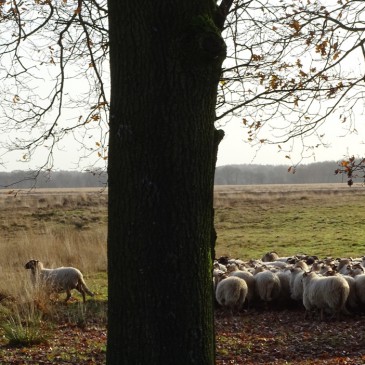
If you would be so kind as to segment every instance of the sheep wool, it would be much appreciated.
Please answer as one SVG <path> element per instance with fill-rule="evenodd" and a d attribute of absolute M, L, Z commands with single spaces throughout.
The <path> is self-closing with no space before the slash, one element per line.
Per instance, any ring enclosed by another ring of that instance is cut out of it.
<path fill-rule="evenodd" d="M 77 268 L 71 267 L 61 267 L 53 269 L 44 268 L 42 262 L 32 259 L 25 264 L 25 268 L 31 270 L 33 284 L 43 284 L 47 290 L 51 292 L 67 292 L 66 303 L 71 297 L 71 290 L 76 289 L 82 296 L 84 304 L 86 300 L 85 293 L 93 297 L 94 295 L 87 286 L 83 278 L 83 274 Z"/>
<path fill-rule="evenodd" d="M 246 299 L 249 304 L 253 302 L 255 293 L 255 280 L 254 275 L 247 271 L 242 271 L 238 270 L 240 271 L 235 271 L 229 274 L 232 276 L 235 276 L 240 278 L 244 280 L 246 283 L 248 288 L 248 292 L 246 298 Z"/>
<path fill-rule="evenodd" d="M 318 308 L 320 311 L 321 320 L 323 320 L 323 310 L 328 309 L 339 317 L 341 312 L 347 312 L 345 307 L 350 291 L 349 283 L 340 275 L 330 276 L 319 276 L 316 272 L 303 273 L 303 304 L 306 309 L 306 315 L 313 309 Z"/>
<path fill-rule="evenodd" d="M 255 274 L 255 286 L 258 296 L 261 300 L 265 302 L 269 302 L 278 298 L 280 294 L 281 287 L 281 283 L 279 277 L 274 273 L 270 271 L 266 270 L 266 271 L 259 272 Z"/>
<path fill-rule="evenodd" d="M 248 288 L 245 280 L 235 276 L 230 276 L 225 278 L 218 283 L 216 290 L 216 299 L 219 304 L 223 306 L 228 307 L 232 310 L 238 310 L 242 309 L 244 303 L 248 292 Z"/>

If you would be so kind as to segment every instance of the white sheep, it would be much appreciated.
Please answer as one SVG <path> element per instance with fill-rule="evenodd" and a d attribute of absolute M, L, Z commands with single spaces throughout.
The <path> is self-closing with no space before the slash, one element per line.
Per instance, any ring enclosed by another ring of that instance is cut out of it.
<path fill-rule="evenodd" d="M 88 288 L 83 278 L 83 274 L 77 269 L 73 267 L 61 267 L 53 269 L 44 268 L 42 262 L 35 260 L 31 260 L 25 264 L 25 268 L 31 270 L 33 283 L 44 285 L 49 292 L 62 292 L 66 291 L 67 295 L 65 302 L 69 300 L 71 296 L 71 290 L 74 289 L 78 290 L 82 295 L 84 304 L 86 300 L 85 293 L 91 296 L 95 296 Z"/>
<path fill-rule="evenodd" d="M 280 294 L 281 285 L 279 277 L 274 273 L 268 270 L 264 271 L 258 272 L 254 275 L 255 279 L 255 284 L 256 292 L 259 298 L 260 299 L 265 302 L 269 302 L 273 300 L 278 298 Z"/>
<path fill-rule="evenodd" d="M 291 306 L 294 302 L 291 297 L 290 281 L 291 277 L 291 273 L 289 269 L 285 269 L 285 270 L 277 272 L 276 274 L 278 277 L 280 281 L 280 295 L 278 299 L 278 303 L 283 307 L 287 306 Z"/>
<path fill-rule="evenodd" d="M 224 272 L 227 272 L 227 270 L 226 266 L 220 263 L 216 260 L 215 260 L 213 264 L 213 268 Z"/>
<path fill-rule="evenodd" d="M 360 263 L 356 263 L 352 265 L 351 270 L 349 274 L 350 275 L 353 277 L 364 274 L 364 268 Z"/>
<path fill-rule="evenodd" d="M 316 308 L 320 310 L 320 317 L 323 321 L 323 311 L 328 309 L 339 317 L 341 312 L 347 312 L 345 306 L 350 292 L 350 288 L 348 283 L 342 276 L 338 275 L 325 277 L 321 276 L 314 272 L 304 272 L 302 279 L 303 281 L 303 304 L 306 309 L 305 318 L 311 310 Z"/>
<path fill-rule="evenodd" d="M 349 275 L 342 275 L 344 278 L 348 283 L 350 288 L 350 292 L 348 297 L 346 305 L 349 310 L 354 311 L 358 310 L 359 308 L 359 301 L 358 296 L 356 290 L 356 283 L 355 278 Z"/>
<path fill-rule="evenodd" d="M 288 267 L 288 264 L 286 262 L 280 261 L 276 260 L 278 261 L 265 262 L 265 266 L 268 268 L 272 267 L 282 269 L 284 269 Z"/>
<path fill-rule="evenodd" d="M 300 268 L 305 271 L 309 271 L 309 268 L 307 263 L 304 260 L 300 260 L 296 262 L 293 267 L 296 268 Z"/>
<path fill-rule="evenodd" d="M 291 298 L 294 300 L 302 302 L 303 298 L 303 290 L 302 277 L 304 272 L 301 267 L 296 267 L 291 269 L 290 268 L 291 275 L 290 280 L 290 284 Z"/>
<path fill-rule="evenodd" d="M 269 262 L 277 260 L 279 257 L 279 255 L 274 251 L 270 251 L 272 252 L 268 252 L 263 256 L 261 260 L 264 262 Z"/>
<path fill-rule="evenodd" d="M 224 277 L 222 274 L 222 280 L 217 284 L 216 291 L 216 299 L 219 304 L 232 310 L 238 310 L 242 309 L 244 303 L 248 292 L 248 288 L 245 280 L 235 276 Z"/>
<path fill-rule="evenodd" d="M 359 274 L 361 275 L 357 275 L 354 277 L 355 281 L 355 287 L 357 296 L 359 300 L 360 304 L 362 308 L 361 309 L 363 310 L 365 303 L 365 274 Z"/>
<path fill-rule="evenodd" d="M 248 292 L 246 298 L 249 307 L 254 300 L 255 294 L 255 279 L 253 275 L 253 274 L 248 271 L 244 271 L 238 270 L 239 271 L 234 271 L 229 274 L 231 276 L 235 276 L 245 280 L 246 283 L 248 288 Z"/>

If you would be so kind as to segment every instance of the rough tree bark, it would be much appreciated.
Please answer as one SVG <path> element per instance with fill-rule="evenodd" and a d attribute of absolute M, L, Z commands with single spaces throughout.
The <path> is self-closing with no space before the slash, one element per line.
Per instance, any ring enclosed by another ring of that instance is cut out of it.
<path fill-rule="evenodd" d="M 220 35 L 225 8 L 221 13 L 212 0 L 134 1 L 109 0 L 111 93 L 109 164 L 109 196 L 108 251 L 109 295 L 107 365 L 133 364 L 150 365 L 182 364 L 212 365 L 214 361 L 214 340 L 211 268 L 214 236 L 213 223 L 213 188 L 217 146 L 223 136 L 214 127 L 216 97 L 222 62 L 225 56 L 225 45 Z"/>

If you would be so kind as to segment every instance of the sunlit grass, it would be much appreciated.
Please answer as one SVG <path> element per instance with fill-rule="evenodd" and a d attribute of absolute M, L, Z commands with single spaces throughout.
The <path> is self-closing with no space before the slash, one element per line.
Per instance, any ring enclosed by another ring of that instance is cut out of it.
<path fill-rule="evenodd" d="M 107 212 L 106 195 L 99 192 L 90 193 L 86 191 L 76 192 L 67 191 L 61 192 L 50 191 L 31 195 L 16 195 L 0 194 L 0 223 L 2 234 L 0 264 L 0 306 L 7 307 L 11 311 L 9 303 L 27 303 L 29 297 L 26 293 L 31 292 L 30 283 L 30 273 L 24 269 L 24 264 L 30 259 L 35 258 L 43 261 L 46 267 L 75 266 L 83 272 L 87 284 L 96 295 L 92 298 L 88 297 L 85 308 L 80 305 L 82 298 L 77 292 L 73 292 L 74 299 L 66 306 L 61 304 L 65 294 L 60 294 L 55 302 L 37 300 L 38 309 L 45 315 L 55 321 L 67 321 L 83 326 L 86 318 L 95 316 L 102 322 L 106 322 L 107 284 L 107 271 L 106 230 Z M 362 256 L 365 251 L 362 222 L 365 215 L 365 188 L 348 188 L 344 185 L 328 186 L 324 185 L 291 186 L 231 186 L 217 187 L 215 197 L 215 219 L 218 238 L 216 249 L 216 256 L 226 255 L 244 259 L 259 258 L 268 251 L 275 250 L 282 256 L 300 253 L 306 253 L 321 256 Z M 14 316 L 13 327 L 17 323 Z"/>
<path fill-rule="evenodd" d="M 283 256 L 301 253 L 311 254 L 323 257 L 328 256 L 362 256 L 365 250 L 365 246 L 362 222 L 365 216 L 365 192 L 362 188 L 355 190 L 342 186 L 330 187 L 326 190 L 313 190 L 310 185 L 305 186 L 290 193 L 285 191 L 286 186 L 281 185 L 281 190 L 275 185 L 270 192 L 271 186 L 260 186 L 261 195 L 254 195 L 255 187 L 245 187 L 241 190 L 237 187 L 233 187 L 234 194 L 230 191 L 230 187 L 220 187 L 222 193 L 216 205 L 215 219 L 218 237 L 216 251 L 217 256 L 226 255 L 243 259 L 260 258 L 267 251 L 275 250 Z M 224 188 L 231 194 L 224 194 Z"/>
<path fill-rule="evenodd" d="M 47 342 L 48 338 L 48 329 L 43 321 L 44 313 L 38 307 L 34 301 L 30 301 L 19 304 L 13 304 L 11 307 L 11 311 L 8 312 L 6 316 L 2 316 L 0 320 L 0 329 L 9 346 L 31 346 Z"/>

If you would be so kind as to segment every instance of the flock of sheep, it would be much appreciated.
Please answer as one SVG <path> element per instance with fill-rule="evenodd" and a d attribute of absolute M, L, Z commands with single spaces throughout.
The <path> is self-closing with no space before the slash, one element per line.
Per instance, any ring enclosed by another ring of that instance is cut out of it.
<path fill-rule="evenodd" d="M 315 256 L 299 255 L 288 257 L 281 257 L 275 252 L 269 252 L 263 256 L 261 260 L 244 261 L 222 257 L 214 261 L 213 276 L 213 283 L 216 301 L 220 306 L 229 308 L 232 313 L 255 306 L 266 307 L 274 304 L 281 307 L 304 306 L 305 310 L 305 317 L 316 312 L 320 312 L 320 318 L 324 319 L 324 314 L 329 314 L 338 318 L 343 314 L 347 315 L 365 310 L 365 257 L 359 258 L 326 258 L 322 260 Z"/>
<path fill-rule="evenodd" d="M 326 258 L 322 260 L 315 256 L 299 255 L 288 257 L 281 257 L 275 252 L 269 252 L 263 256 L 261 260 L 244 261 L 222 257 L 214 261 L 213 276 L 213 284 L 216 301 L 220 306 L 229 308 L 232 312 L 255 306 L 268 306 L 274 304 L 283 307 L 302 305 L 306 309 L 305 316 L 313 312 L 319 311 L 321 320 L 326 312 L 339 318 L 341 314 L 350 314 L 365 311 L 365 256 L 361 258 Z M 45 268 L 39 260 L 31 260 L 25 264 L 25 268 L 30 270 L 33 283 L 37 285 L 43 284 L 48 292 L 67 292 L 65 303 L 71 298 L 71 290 L 76 289 L 81 293 L 84 304 L 86 294 L 91 296 L 95 295 L 87 287 L 80 270 L 73 267 L 61 267 L 53 269 Z"/>

